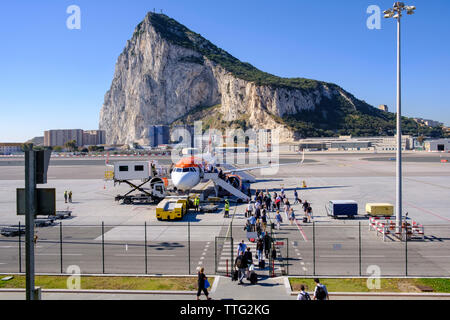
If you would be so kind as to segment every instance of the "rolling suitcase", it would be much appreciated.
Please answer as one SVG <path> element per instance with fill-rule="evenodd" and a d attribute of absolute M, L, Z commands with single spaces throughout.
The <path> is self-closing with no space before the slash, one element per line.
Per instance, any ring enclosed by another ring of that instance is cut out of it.
<path fill-rule="evenodd" d="M 257 284 L 258 278 L 257 274 L 253 271 L 252 271 L 250 275 L 250 281 L 252 285 L 253 285 Z"/>
<path fill-rule="evenodd" d="M 265 260 L 263 260 L 259 262 L 259 269 L 265 269 Z"/>
<path fill-rule="evenodd" d="M 237 281 L 238 279 L 238 272 L 237 270 L 233 270 L 232 273 L 232 278 L 231 280 L 233 281 Z"/>
<path fill-rule="evenodd" d="M 303 223 L 307 223 L 308 222 L 308 218 L 306 217 L 303 218 Z"/>

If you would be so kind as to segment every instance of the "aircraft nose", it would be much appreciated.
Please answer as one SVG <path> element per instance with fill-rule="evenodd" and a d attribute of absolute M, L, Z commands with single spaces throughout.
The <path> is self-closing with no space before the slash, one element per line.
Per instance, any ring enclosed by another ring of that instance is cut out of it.
<path fill-rule="evenodd" d="M 181 190 L 188 190 L 192 188 L 193 187 L 192 182 L 192 180 L 189 174 L 180 174 L 173 178 L 173 182 L 174 186 Z"/>

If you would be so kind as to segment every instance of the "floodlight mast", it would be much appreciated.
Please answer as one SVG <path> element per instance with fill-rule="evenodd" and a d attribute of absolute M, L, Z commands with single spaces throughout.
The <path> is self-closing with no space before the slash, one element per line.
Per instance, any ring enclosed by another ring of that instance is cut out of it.
<path fill-rule="evenodd" d="M 416 7 L 414 6 L 407 6 L 402 2 L 395 2 L 392 8 L 384 11 L 384 17 L 397 19 L 397 148 L 396 171 L 396 233 L 401 235 L 402 231 L 402 153 L 401 108 L 401 25 L 402 11 L 406 10 L 408 15 L 414 14 Z"/>

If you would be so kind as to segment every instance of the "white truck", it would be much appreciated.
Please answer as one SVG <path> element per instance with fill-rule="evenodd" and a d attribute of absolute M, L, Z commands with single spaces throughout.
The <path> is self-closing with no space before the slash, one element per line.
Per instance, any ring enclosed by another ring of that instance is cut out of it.
<path fill-rule="evenodd" d="M 122 161 L 114 163 L 114 185 L 125 183 L 131 187 L 130 191 L 123 195 L 116 195 L 115 200 L 127 205 L 136 203 L 147 204 L 157 204 L 166 197 L 166 186 L 163 178 L 159 177 L 158 172 L 155 165 L 152 166 L 152 163 L 147 161 Z M 150 188 L 145 188 L 145 184 L 149 184 Z M 139 183 L 132 182 L 140 179 Z"/>

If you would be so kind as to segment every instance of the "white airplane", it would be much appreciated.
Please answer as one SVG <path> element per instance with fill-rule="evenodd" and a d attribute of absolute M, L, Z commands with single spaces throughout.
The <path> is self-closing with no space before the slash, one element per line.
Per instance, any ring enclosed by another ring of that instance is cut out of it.
<path fill-rule="evenodd" d="M 172 183 L 178 190 L 189 191 L 197 186 L 201 182 L 204 171 L 204 168 L 214 164 L 214 159 L 209 153 L 204 156 L 190 156 L 182 158 L 173 168 L 171 175 Z M 229 182 L 236 188 L 241 189 L 242 185 L 241 177 L 235 173 L 282 166 L 291 165 L 303 165 L 305 153 L 303 153 L 302 161 L 299 163 L 275 164 L 271 164 L 263 166 L 238 169 L 224 170 L 223 174 L 228 177 Z"/>

